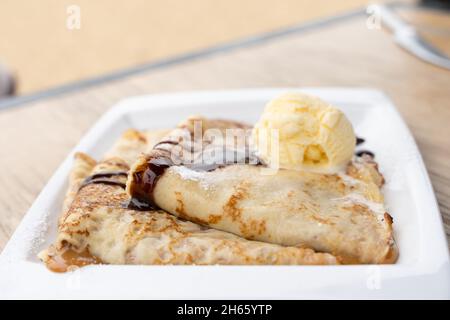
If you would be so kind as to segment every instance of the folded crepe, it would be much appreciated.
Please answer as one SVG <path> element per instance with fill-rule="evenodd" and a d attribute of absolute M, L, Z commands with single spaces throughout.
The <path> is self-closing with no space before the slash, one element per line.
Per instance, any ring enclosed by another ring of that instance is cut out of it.
<path fill-rule="evenodd" d="M 332 255 L 325 253 L 317 253 L 310 249 L 299 247 L 287 247 L 279 245 L 247 240 L 233 234 L 213 229 L 180 219 L 161 210 L 136 210 L 129 207 L 129 198 L 125 191 L 125 184 L 130 163 L 136 160 L 139 153 L 146 151 L 160 138 L 161 133 L 145 133 L 129 129 L 107 154 L 104 160 L 98 163 L 87 155 L 82 153 L 76 153 L 73 170 L 69 178 L 69 188 L 64 202 L 63 211 L 59 221 L 57 238 L 54 244 L 39 254 L 40 259 L 44 261 L 52 271 L 63 272 L 74 266 L 103 263 L 112 264 L 195 264 L 202 265 L 217 264 L 234 265 L 252 264 L 338 264 L 339 260 Z"/>
<path fill-rule="evenodd" d="M 397 251 L 393 236 L 392 219 L 385 209 L 381 190 L 383 179 L 376 164 L 371 157 L 355 157 L 348 165 L 345 172 L 337 174 L 324 174 L 281 169 L 269 175 L 261 161 L 255 160 L 249 142 L 238 146 L 227 143 L 221 138 L 210 139 L 204 136 L 209 129 L 215 129 L 225 134 L 225 128 L 238 129 L 249 127 L 242 124 L 194 117 L 187 120 L 170 133 L 148 153 L 140 157 L 132 167 L 127 183 L 127 191 L 135 201 L 151 204 L 181 218 L 213 228 L 229 232 L 248 239 L 288 246 L 302 246 L 341 257 L 344 263 L 394 263 L 397 258 Z M 211 150 L 221 154 L 235 154 L 234 161 L 224 161 L 220 164 L 196 163 L 195 159 L 210 160 Z M 194 128 L 200 122 L 202 135 L 195 134 Z"/>

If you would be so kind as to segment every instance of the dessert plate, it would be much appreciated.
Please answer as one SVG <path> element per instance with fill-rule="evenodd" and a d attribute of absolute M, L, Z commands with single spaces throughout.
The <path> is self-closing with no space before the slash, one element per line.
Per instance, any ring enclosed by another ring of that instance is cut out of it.
<path fill-rule="evenodd" d="M 124 100 L 104 115 L 84 137 L 57 170 L 29 210 L 0 257 L 0 298 L 119 298 L 123 299 L 150 298 L 160 299 L 173 298 L 179 299 L 262 298 L 286 299 L 293 298 L 450 298 L 450 267 L 447 244 L 439 211 L 423 161 L 411 134 L 393 105 L 380 91 L 368 89 L 334 88 L 286 88 L 168 94 L 135 97 Z M 340 108 L 350 119 L 357 135 L 366 139 L 363 148 L 373 151 L 386 179 L 384 191 L 388 211 L 394 217 L 395 237 L 401 254 L 395 265 L 301 266 L 142 266 L 92 265 L 61 274 L 51 272 L 37 259 L 36 254 L 54 240 L 57 220 L 60 211 L 74 152 L 81 150 L 99 159 L 126 128 L 159 129 L 172 127 L 191 114 L 201 114 L 208 117 L 231 119 L 255 123 L 268 100 L 283 92 L 297 90 L 316 95 Z"/>

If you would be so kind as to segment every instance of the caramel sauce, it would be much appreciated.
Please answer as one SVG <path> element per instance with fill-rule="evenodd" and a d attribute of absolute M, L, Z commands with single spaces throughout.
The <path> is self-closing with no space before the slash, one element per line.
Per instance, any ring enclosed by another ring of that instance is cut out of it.
<path fill-rule="evenodd" d="M 71 249 L 64 249 L 53 254 L 48 256 L 46 263 L 47 268 L 52 271 L 60 273 L 70 271 L 71 268 L 76 267 L 82 267 L 87 265 L 96 264 L 102 264 L 101 260 L 90 253 L 88 249 L 86 249 L 79 253 Z"/>

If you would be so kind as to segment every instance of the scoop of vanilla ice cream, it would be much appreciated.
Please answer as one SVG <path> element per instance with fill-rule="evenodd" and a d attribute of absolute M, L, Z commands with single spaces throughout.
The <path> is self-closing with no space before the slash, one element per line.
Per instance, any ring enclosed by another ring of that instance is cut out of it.
<path fill-rule="evenodd" d="M 253 130 L 252 139 L 257 149 L 259 156 L 269 165 L 288 169 L 307 170 L 322 172 L 333 172 L 342 169 L 352 158 L 354 151 L 356 140 L 352 125 L 343 113 L 338 109 L 316 97 L 299 93 L 286 93 L 270 101 L 267 105 L 260 119 L 256 124 Z"/>

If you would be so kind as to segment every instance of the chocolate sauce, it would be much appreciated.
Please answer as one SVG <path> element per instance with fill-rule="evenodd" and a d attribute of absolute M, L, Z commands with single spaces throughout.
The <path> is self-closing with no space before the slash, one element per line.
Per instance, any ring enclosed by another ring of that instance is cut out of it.
<path fill-rule="evenodd" d="M 168 140 L 164 140 L 159 142 L 153 146 L 153 149 L 158 149 L 159 146 L 163 144 L 178 145 L 179 143 L 178 141 Z"/>
<path fill-rule="evenodd" d="M 164 144 L 177 145 L 180 143 L 173 140 L 163 140 L 156 144 L 148 157 L 146 162 L 142 163 L 132 174 L 132 182 L 130 185 L 130 190 L 131 199 L 122 205 L 126 208 L 145 211 L 158 208 L 154 201 L 153 194 L 156 184 L 160 177 L 164 174 L 165 170 L 175 165 L 171 158 L 171 152 L 166 148 L 159 147 Z M 259 158 L 250 154 L 246 147 L 245 154 L 240 156 L 236 151 L 232 160 L 219 162 L 207 163 L 203 162 L 199 163 L 183 163 L 179 164 L 195 171 L 208 172 L 233 164 L 242 163 L 259 166 L 264 164 Z M 362 157 L 363 153 L 374 157 L 373 153 L 369 151 L 360 151 L 355 154 Z M 365 142 L 364 138 L 356 137 L 356 144 L 359 145 Z"/>
<path fill-rule="evenodd" d="M 111 179 L 112 177 L 117 176 L 122 176 L 127 177 L 128 173 L 125 171 L 109 171 L 111 172 L 107 172 L 97 173 L 86 178 L 79 188 L 80 189 L 90 184 L 101 184 L 114 185 L 119 186 L 125 189 L 126 185 L 125 183 Z"/>
<path fill-rule="evenodd" d="M 90 184 L 101 184 L 114 185 L 122 187 L 124 189 L 126 188 L 126 184 L 124 183 L 109 179 L 94 179 L 96 180 L 92 180 L 84 182 L 83 183 L 80 187 L 80 189 Z"/>
<path fill-rule="evenodd" d="M 168 151 L 168 149 L 164 147 L 160 146 L 166 144 L 176 146 L 180 145 L 183 150 L 188 152 L 193 153 L 195 152 L 195 148 L 194 144 L 191 144 L 190 147 L 183 144 L 179 144 L 181 143 L 176 141 L 170 140 L 166 140 L 159 142 L 155 145 L 154 145 L 153 149 L 157 150 Z"/>
<path fill-rule="evenodd" d="M 363 155 L 367 155 L 373 158 L 375 157 L 375 154 L 373 152 L 366 150 L 363 150 L 356 152 L 356 154 L 358 157 L 362 157 Z"/>
<path fill-rule="evenodd" d="M 139 211 L 147 211 L 157 209 L 157 207 L 155 207 L 148 203 L 144 202 L 141 201 L 136 198 L 130 198 L 129 200 L 123 203 L 122 202 L 122 207 L 126 209 L 129 209 Z"/>
<path fill-rule="evenodd" d="M 362 150 L 355 152 L 355 155 L 359 157 L 364 156 L 362 155 L 367 155 L 373 158 L 375 157 L 375 154 L 373 152 L 366 150 Z M 357 137 L 356 140 L 356 144 L 357 146 L 363 144 L 365 141 L 365 139 L 360 137 Z"/>
<path fill-rule="evenodd" d="M 240 153 L 235 150 L 230 159 L 226 157 L 231 150 L 217 150 L 217 155 L 214 149 L 213 141 L 193 141 L 189 147 L 182 144 L 174 138 L 170 137 L 157 143 L 151 152 L 147 157 L 146 161 L 136 168 L 130 177 L 129 192 L 131 199 L 123 205 L 129 209 L 144 210 L 149 210 L 157 208 L 154 199 L 153 194 L 156 184 L 167 168 L 177 165 L 181 165 L 194 171 L 207 172 L 213 171 L 219 168 L 238 163 L 244 163 L 254 165 L 263 165 L 262 161 L 254 155 L 250 153 L 247 146 L 245 152 Z M 172 154 L 172 146 L 177 146 L 180 145 L 183 149 L 194 156 L 200 156 L 200 161 L 183 161 L 183 159 L 177 159 L 177 161 L 171 157 L 177 154 Z M 209 150 L 213 156 L 205 162 L 204 155 L 209 153 L 205 149 L 212 145 L 213 150 Z M 196 154 L 195 147 L 201 145 L 203 153 Z M 220 156 L 216 160 L 215 156 Z M 193 132 L 190 133 L 192 138 Z M 221 156 L 225 156 L 223 160 Z"/>
<path fill-rule="evenodd" d="M 138 210 L 149 210 L 157 208 L 153 198 L 153 192 L 157 182 L 168 168 L 175 165 L 170 157 L 170 152 L 167 150 L 154 148 L 147 160 L 141 167 L 136 168 L 132 175 L 132 182 L 130 185 L 130 193 L 131 197 L 130 201 L 124 204 L 126 208 Z M 244 163 L 256 165 L 264 165 L 257 157 L 256 160 L 248 155 L 243 158 L 233 159 L 233 161 L 222 163 L 196 163 L 180 164 L 194 171 L 209 172 L 236 163 Z"/>
<path fill-rule="evenodd" d="M 110 171 L 106 172 L 103 172 L 94 174 L 91 176 L 89 176 L 93 179 L 100 178 L 107 178 L 115 176 L 123 176 L 127 177 L 128 176 L 128 172 L 126 171 Z"/>
<path fill-rule="evenodd" d="M 365 139 L 360 137 L 356 137 L 356 145 L 359 145 L 364 143 L 365 141 Z"/>
<path fill-rule="evenodd" d="M 135 172 L 133 172 L 132 181 L 130 188 L 130 194 L 132 197 L 128 205 L 133 208 L 141 208 L 143 207 L 142 203 L 147 203 L 151 207 L 156 208 L 153 197 L 153 191 L 158 180 L 160 178 L 167 168 L 171 167 L 173 163 L 169 156 L 162 153 L 157 153 L 157 155 L 148 159 L 144 166 L 140 168 L 136 168 Z"/>

